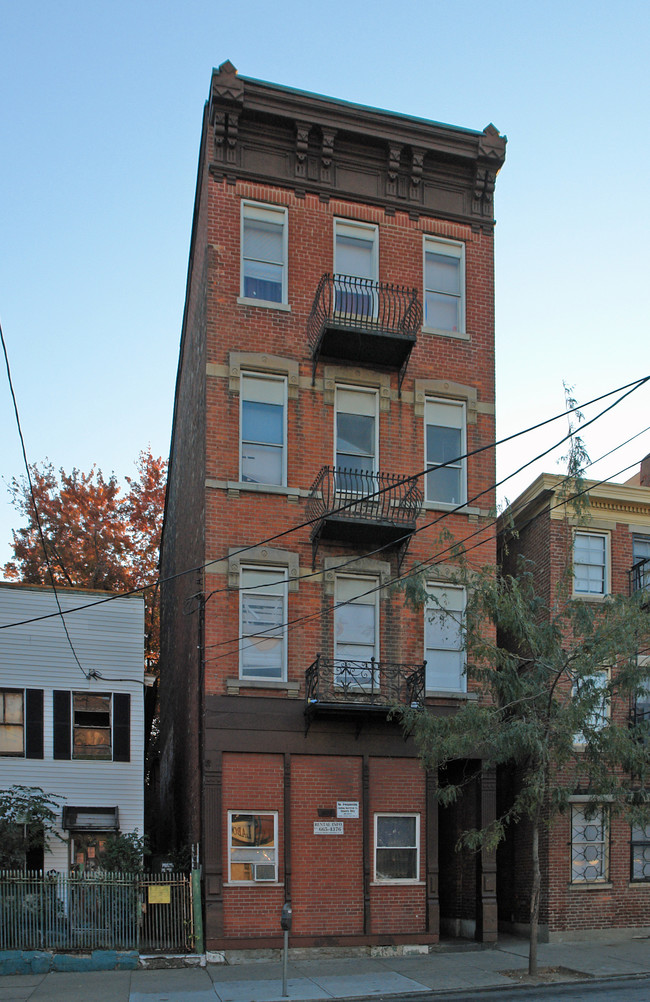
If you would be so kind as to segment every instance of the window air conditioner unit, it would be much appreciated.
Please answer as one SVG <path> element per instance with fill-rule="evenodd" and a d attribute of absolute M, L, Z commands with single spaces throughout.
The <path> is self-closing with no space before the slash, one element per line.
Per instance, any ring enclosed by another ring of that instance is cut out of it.
<path fill-rule="evenodd" d="M 272 864 L 253 864 L 253 878 L 256 882 L 265 881 L 275 881 L 275 866 Z"/>

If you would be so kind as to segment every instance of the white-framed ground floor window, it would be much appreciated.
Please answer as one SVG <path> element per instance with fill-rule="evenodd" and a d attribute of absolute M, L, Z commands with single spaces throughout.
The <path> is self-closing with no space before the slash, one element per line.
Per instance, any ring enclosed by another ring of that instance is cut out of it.
<path fill-rule="evenodd" d="M 419 837 L 420 819 L 419 814 L 413 813 L 398 814 L 394 813 L 376 813 L 374 819 L 375 863 L 375 881 L 391 883 L 413 882 L 419 880 Z"/>
<path fill-rule="evenodd" d="M 276 882 L 278 878 L 278 812 L 228 811 L 228 879 L 230 883 L 254 884 Z"/>

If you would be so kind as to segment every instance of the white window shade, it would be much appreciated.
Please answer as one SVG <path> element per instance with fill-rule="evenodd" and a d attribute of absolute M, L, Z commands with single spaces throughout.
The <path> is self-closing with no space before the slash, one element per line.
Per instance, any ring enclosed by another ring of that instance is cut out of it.
<path fill-rule="evenodd" d="M 335 221 L 335 254 L 334 269 L 337 274 L 346 275 L 364 279 L 376 280 L 378 276 L 377 259 L 377 232 L 376 228 Z"/>
<path fill-rule="evenodd" d="M 463 625 L 465 598 L 463 589 L 430 586 L 428 590 L 431 597 L 425 608 L 425 657 L 427 662 L 426 673 L 426 689 L 430 691 L 439 691 L 462 692 L 466 689 Z"/>

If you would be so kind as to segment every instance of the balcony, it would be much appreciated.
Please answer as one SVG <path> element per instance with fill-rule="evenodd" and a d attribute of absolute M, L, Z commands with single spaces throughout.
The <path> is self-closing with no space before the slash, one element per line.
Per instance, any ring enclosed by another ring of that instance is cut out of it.
<path fill-rule="evenodd" d="M 320 356 L 356 363 L 376 365 L 399 370 L 398 383 L 400 390 L 409 357 L 422 324 L 422 308 L 418 298 L 418 290 L 351 276 L 326 274 L 320 280 L 308 322 L 307 335 L 312 354 L 312 382 L 314 382 L 317 362 Z"/>
<path fill-rule="evenodd" d="M 647 593 L 650 593 L 650 558 L 645 558 L 636 562 L 628 572 L 629 584 L 629 594 L 631 595 L 637 592 L 646 592 L 644 605 L 650 600 Z"/>
<path fill-rule="evenodd" d="M 319 654 L 315 662 L 306 670 L 306 714 L 308 721 L 317 714 L 382 713 L 386 716 L 393 706 L 423 707 L 424 703 L 426 662 L 419 664 L 407 664 L 383 661 L 358 661 L 324 658 Z"/>
<path fill-rule="evenodd" d="M 312 487 L 307 504 L 307 518 L 317 520 L 312 531 L 312 543 L 314 559 L 320 539 L 328 539 L 361 545 L 402 544 L 404 550 L 416 526 L 416 521 L 423 504 L 423 495 L 417 477 L 405 477 L 395 474 L 328 467 L 322 467 Z"/>

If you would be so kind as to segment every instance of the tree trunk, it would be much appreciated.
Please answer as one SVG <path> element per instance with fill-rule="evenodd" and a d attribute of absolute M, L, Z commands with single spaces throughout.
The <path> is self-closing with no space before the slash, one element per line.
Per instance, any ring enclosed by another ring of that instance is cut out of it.
<path fill-rule="evenodd" d="M 530 926 L 529 959 L 528 973 L 532 976 L 536 975 L 538 970 L 537 961 L 538 931 L 541 879 L 539 859 L 539 813 L 536 813 L 533 823 L 532 838 L 532 865 L 533 875 L 530 906 Z"/>

